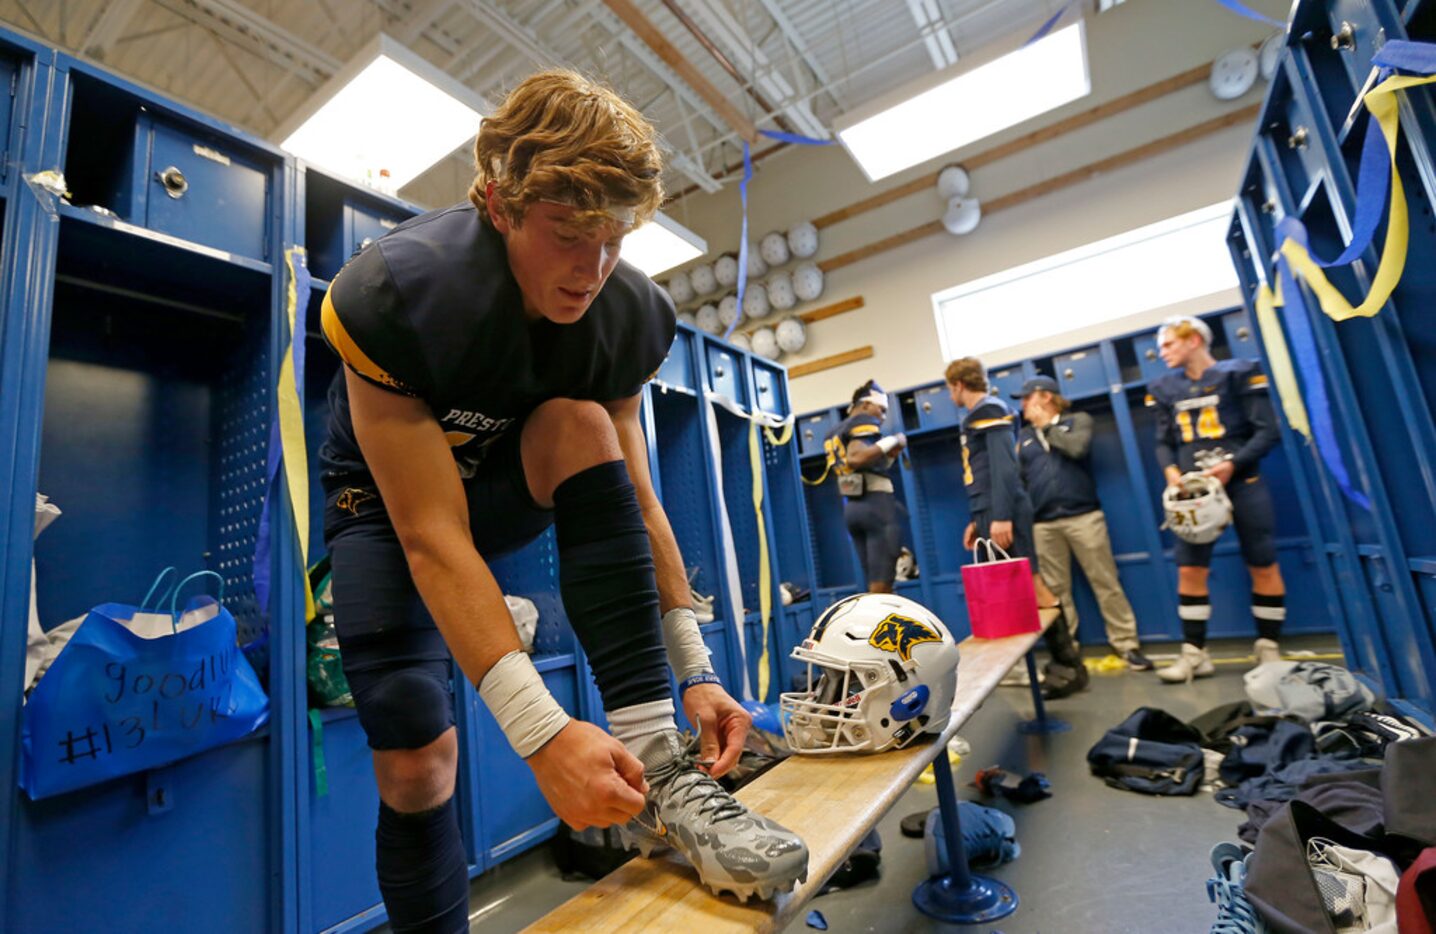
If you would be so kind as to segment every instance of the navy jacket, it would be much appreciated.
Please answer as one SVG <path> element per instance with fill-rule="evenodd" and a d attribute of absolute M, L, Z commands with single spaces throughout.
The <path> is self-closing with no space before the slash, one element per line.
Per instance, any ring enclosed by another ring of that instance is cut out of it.
<path fill-rule="evenodd" d="M 1023 482 L 1033 503 L 1035 520 L 1039 522 L 1086 514 L 1100 508 L 1094 481 L 1090 471 L 1089 454 L 1093 429 L 1093 418 L 1086 412 L 1069 412 L 1059 415 L 1056 423 L 1040 430 L 1029 424 L 1024 427 L 1019 435 L 1018 454 Z"/>

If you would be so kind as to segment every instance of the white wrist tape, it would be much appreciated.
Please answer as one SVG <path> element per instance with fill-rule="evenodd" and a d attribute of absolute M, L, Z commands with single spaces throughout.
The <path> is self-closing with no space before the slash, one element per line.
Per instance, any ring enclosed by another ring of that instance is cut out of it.
<path fill-rule="evenodd" d="M 900 439 L 896 436 L 887 436 L 880 439 L 875 445 L 882 451 L 884 455 L 890 455 L 895 448 L 899 445 Z"/>
<path fill-rule="evenodd" d="M 694 675 L 712 671 L 710 652 L 703 640 L 694 611 L 687 607 L 678 607 L 667 612 L 662 619 L 662 631 L 670 665 L 678 681 L 681 682 Z"/>
<path fill-rule="evenodd" d="M 488 672 L 478 686 L 478 692 L 515 751 L 522 758 L 528 758 L 567 725 L 570 719 L 548 691 L 529 656 L 517 650 L 504 655 Z"/>

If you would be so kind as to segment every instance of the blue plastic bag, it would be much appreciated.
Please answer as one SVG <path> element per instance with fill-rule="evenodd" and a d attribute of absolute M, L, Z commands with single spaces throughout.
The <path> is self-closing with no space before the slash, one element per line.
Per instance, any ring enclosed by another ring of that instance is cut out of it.
<path fill-rule="evenodd" d="M 141 608 L 115 602 L 94 607 L 33 691 L 24 709 L 22 732 L 23 759 L 19 784 L 32 799 L 44 798 L 125 775 L 162 766 L 247 735 L 267 722 L 270 705 L 255 673 L 237 644 L 237 624 L 220 599 L 197 595 L 180 611 L 176 605 L 180 588 L 195 577 L 219 575 L 207 571 L 192 575 L 175 588 L 168 616 L 169 632 L 153 624 L 167 617 Z"/>

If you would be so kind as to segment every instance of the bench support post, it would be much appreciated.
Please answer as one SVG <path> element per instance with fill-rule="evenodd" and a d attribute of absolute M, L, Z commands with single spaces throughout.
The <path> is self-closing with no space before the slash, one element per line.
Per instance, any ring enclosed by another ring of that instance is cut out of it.
<path fill-rule="evenodd" d="M 1033 651 L 1029 650 L 1026 654 L 1025 659 L 1036 714 L 1035 719 L 1019 722 L 1017 726 L 1018 732 L 1027 735 L 1065 732 L 1071 729 L 1071 725 L 1063 720 L 1047 718 Z M 1060 619 L 1053 625 L 1063 624 Z"/>
<path fill-rule="evenodd" d="M 940 748 L 932 766 L 939 800 L 941 821 L 950 868 L 946 875 L 935 876 L 918 885 L 913 894 L 914 905 L 925 915 L 945 922 L 961 924 L 978 924 L 997 920 L 1011 914 L 1018 907 L 1018 896 L 1011 887 L 995 879 L 971 874 L 961 832 L 958 804 L 946 748 Z"/>

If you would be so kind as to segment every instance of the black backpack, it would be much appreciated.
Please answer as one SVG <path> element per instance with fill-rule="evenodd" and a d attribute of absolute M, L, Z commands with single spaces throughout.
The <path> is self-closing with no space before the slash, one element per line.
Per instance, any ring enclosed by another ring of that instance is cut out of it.
<path fill-rule="evenodd" d="M 1087 757 L 1091 772 L 1113 787 L 1154 795 L 1193 795 L 1204 776 L 1204 759 L 1199 732 L 1166 712 L 1155 708 L 1142 707 L 1137 709 L 1120 724 L 1107 732 L 1089 751 Z"/>

